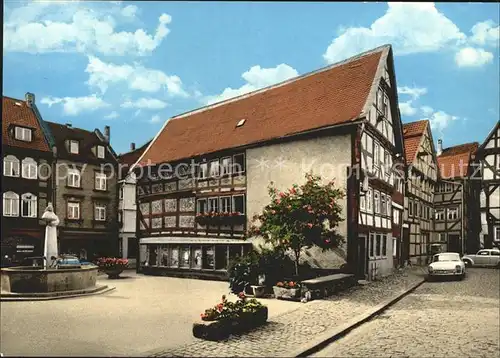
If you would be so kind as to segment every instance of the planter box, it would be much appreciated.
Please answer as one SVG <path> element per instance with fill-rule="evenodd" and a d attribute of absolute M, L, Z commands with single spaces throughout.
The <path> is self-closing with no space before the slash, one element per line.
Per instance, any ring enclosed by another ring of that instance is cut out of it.
<path fill-rule="evenodd" d="M 260 285 L 253 285 L 251 286 L 253 293 L 254 297 L 259 298 L 263 297 L 265 294 L 265 288 L 267 287 Z"/>
<path fill-rule="evenodd" d="M 301 296 L 301 288 L 282 288 L 284 287 L 273 286 L 273 291 L 276 298 L 279 299 L 300 300 Z"/>
<path fill-rule="evenodd" d="M 263 307 L 262 309 L 252 314 L 246 314 L 236 319 L 232 319 L 212 321 L 201 321 L 193 324 L 192 332 L 194 337 L 207 340 L 218 341 L 228 338 L 232 334 L 240 334 L 262 325 L 267 321 L 268 315 L 268 307 Z"/>
<path fill-rule="evenodd" d="M 117 267 L 115 268 L 107 268 L 103 269 L 103 272 L 107 274 L 109 279 L 117 279 L 119 276 L 124 270 L 124 268 L 122 267 Z"/>

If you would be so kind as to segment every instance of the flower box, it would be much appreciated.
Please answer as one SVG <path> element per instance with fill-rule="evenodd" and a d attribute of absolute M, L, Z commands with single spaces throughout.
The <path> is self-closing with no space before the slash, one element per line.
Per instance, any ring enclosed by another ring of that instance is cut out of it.
<path fill-rule="evenodd" d="M 115 258 L 111 257 L 110 258 L 102 257 L 98 259 L 97 264 L 99 270 L 107 274 L 109 279 L 114 279 L 119 278 L 119 276 L 124 270 L 128 265 L 128 260 L 126 259 Z"/>
<path fill-rule="evenodd" d="M 273 290 L 275 298 L 280 299 L 300 300 L 301 296 L 301 288 L 300 284 L 292 281 L 288 282 L 286 281 L 284 282 L 278 282 L 274 287 L 273 285 Z"/>
<path fill-rule="evenodd" d="M 232 334 L 239 334 L 247 332 L 252 329 L 262 325 L 268 320 L 268 308 L 264 306 L 253 313 L 244 313 L 237 318 L 226 319 L 213 321 L 200 321 L 193 324 L 192 332 L 194 337 L 207 340 L 216 341 L 224 340 Z"/>

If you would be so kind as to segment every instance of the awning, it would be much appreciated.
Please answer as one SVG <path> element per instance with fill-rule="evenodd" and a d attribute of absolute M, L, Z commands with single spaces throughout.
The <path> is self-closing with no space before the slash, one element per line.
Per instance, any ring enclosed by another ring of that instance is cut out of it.
<path fill-rule="evenodd" d="M 140 244 L 245 244 L 250 245 L 253 243 L 251 241 L 247 240 L 231 238 L 216 238 L 194 237 L 171 237 L 161 236 L 159 237 L 148 237 L 140 239 Z"/>

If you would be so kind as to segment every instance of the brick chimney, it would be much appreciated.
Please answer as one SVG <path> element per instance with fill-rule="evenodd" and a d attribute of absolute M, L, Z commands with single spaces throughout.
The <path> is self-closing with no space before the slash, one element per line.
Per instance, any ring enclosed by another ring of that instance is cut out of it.
<path fill-rule="evenodd" d="M 104 135 L 107 141 L 110 142 L 110 126 L 105 126 L 104 129 Z"/>
<path fill-rule="evenodd" d="M 133 151 L 136 149 L 135 143 L 133 141 L 130 145 L 130 150 Z"/>
<path fill-rule="evenodd" d="M 442 139 L 438 139 L 437 152 L 437 154 L 438 156 L 442 154 L 443 150 L 442 141 Z"/>
<path fill-rule="evenodd" d="M 35 95 L 33 93 L 27 92 L 25 95 L 25 99 L 27 106 L 31 108 L 35 103 Z"/>

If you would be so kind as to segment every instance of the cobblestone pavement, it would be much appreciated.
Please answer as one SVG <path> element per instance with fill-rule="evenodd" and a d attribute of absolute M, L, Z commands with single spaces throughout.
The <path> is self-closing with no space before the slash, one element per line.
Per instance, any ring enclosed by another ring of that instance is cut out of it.
<path fill-rule="evenodd" d="M 421 269 L 413 269 L 412 271 L 391 276 L 385 279 L 362 286 L 358 286 L 325 300 L 316 300 L 303 305 L 295 310 L 270 319 L 266 325 L 240 336 L 233 336 L 222 342 L 214 342 L 195 339 L 191 343 L 172 349 L 154 351 L 149 353 L 153 357 L 172 356 L 217 356 L 222 357 L 247 356 L 288 356 L 299 347 L 310 342 L 312 336 L 316 335 L 345 323 L 349 320 L 388 299 L 406 290 L 423 279 L 423 273 Z"/>
<path fill-rule="evenodd" d="M 427 282 L 418 288 L 375 319 L 357 328 L 343 338 L 332 343 L 315 355 L 319 357 L 487 357 L 500 358 L 500 272 L 496 269 L 479 269 L 473 268 L 468 271 L 465 281 Z"/>

